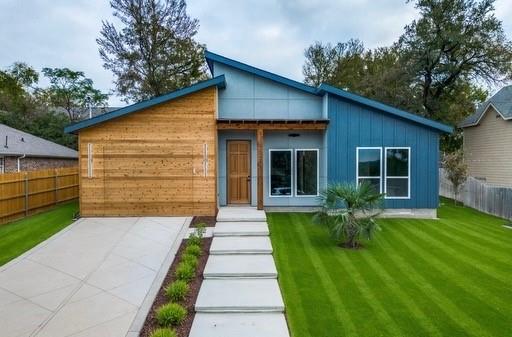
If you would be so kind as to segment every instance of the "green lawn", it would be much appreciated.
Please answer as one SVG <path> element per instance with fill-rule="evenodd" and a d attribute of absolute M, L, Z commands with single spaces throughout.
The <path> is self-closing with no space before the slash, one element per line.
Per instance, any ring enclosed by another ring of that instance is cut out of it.
<path fill-rule="evenodd" d="M 0 265 L 4 264 L 18 256 L 53 235 L 73 222 L 72 218 L 78 209 L 78 202 L 72 202 L 70 203 L 62 204 L 48 211 L 19 220 L 8 224 L 0 225 Z"/>
<path fill-rule="evenodd" d="M 325 228 L 311 224 L 311 214 L 289 213 L 270 213 L 269 220 L 281 288 L 285 299 L 288 323 L 293 337 L 382 336 L 512 336 L 512 230 L 503 228 L 505 221 L 467 208 L 457 207 L 445 199 L 438 213 L 440 220 L 380 219 L 382 231 L 378 232 L 374 241 L 365 242 L 365 249 L 355 251 L 337 248 L 331 240 Z"/>

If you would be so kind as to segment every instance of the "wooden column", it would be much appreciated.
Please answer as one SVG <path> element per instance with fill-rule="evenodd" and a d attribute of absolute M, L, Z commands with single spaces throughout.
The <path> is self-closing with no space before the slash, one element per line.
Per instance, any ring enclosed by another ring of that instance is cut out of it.
<path fill-rule="evenodd" d="M 264 142 L 263 138 L 264 134 L 263 128 L 258 128 L 257 131 L 257 210 L 263 210 L 263 162 Z"/>

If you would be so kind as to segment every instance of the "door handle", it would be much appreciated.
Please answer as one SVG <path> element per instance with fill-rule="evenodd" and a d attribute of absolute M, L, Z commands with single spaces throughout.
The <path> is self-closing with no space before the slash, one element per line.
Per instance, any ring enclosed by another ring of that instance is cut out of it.
<path fill-rule="evenodd" d="M 247 176 L 247 181 L 251 181 L 251 176 Z"/>

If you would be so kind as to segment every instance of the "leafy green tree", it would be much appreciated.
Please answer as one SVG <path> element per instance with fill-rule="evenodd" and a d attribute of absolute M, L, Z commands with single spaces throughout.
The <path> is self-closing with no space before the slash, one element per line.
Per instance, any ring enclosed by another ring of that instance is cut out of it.
<path fill-rule="evenodd" d="M 119 30 L 112 22 L 104 21 L 101 33 L 101 37 L 97 39 L 100 54 L 104 62 L 104 67 L 114 73 L 117 92 L 124 97 L 126 101 L 138 101 L 161 95 L 165 93 L 190 84 L 205 77 L 203 55 L 205 48 L 194 40 L 199 24 L 197 19 L 191 19 L 186 11 L 186 4 L 184 0 L 111 0 L 110 4 L 114 11 L 114 16 L 121 22 L 122 26 Z"/>
<path fill-rule="evenodd" d="M 102 106 L 107 103 L 108 95 L 95 88 L 91 79 L 85 77 L 84 73 L 80 71 L 74 71 L 67 68 L 43 68 L 42 73 L 50 80 L 50 86 L 46 89 L 40 90 L 39 95 L 40 97 L 48 100 L 49 104 L 54 108 L 60 108 L 64 109 L 68 116 L 70 121 L 74 122 L 82 118 L 87 117 L 87 110 L 89 103 L 93 106 Z"/>
<path fill-rule="evenodd" d="M 366 181 L 361 184 L 335 184 L 328 186 L 326 190 L 321 193 L 321 209 L 316 213 L 314 218 L 315 222 L 324 225 L 328 227 L 332 235 L 341 246 L 349 248 L 359 248 L 362 237 L 370 240 L 375 230 L 379 228 L 374 218 L 379 214 L 379 209 L 382 207 L 383 195 L 375 191 L 374 187 Z"/>
<path fill-rule="evenodd" d="M 450 113 L 451 104 L 454 100 L 454 96 L 461 94 L 460 88 L 467 89 L 467 83 L 480 82 L 499 84 L 508 79 L 512 79 L 512 43 L 506 38 L 501 21 L 494 16 L 494 0 L 416 0 L 415 7 L 420 11 L 420 18 L 405 27 L 405 32 L 400 38 L 398 42 L 404 64 L 414 76 L 414 83 L 424 109 L 422 114 L 427 117 L 450 122 L 457 120 L 472 112 L 472 108 L 456 118 L 446 118 Z"/>
<path fill-rule="evenodd" d="M 24 114 L 29 113 L 35 106 L 29 91 L 38 80 L 38 73 L 25 63 L 17 62 L 4 71 L 0 70 L 0 110 L 14 112 Z"/>

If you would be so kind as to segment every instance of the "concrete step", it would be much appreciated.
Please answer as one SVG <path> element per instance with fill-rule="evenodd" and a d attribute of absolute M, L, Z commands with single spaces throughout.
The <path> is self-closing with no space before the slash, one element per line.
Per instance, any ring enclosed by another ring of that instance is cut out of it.
<path fill-rule="evenodd" d="M 213 279 L 248 278 L 270 278 L 276 279 L 278 274 L 275 265 L 272 255 L 211 255 L 208 260 L 203 273 L 204 279 Z"/>
<path fill-rule="evenodd" d="M 269 236 L 269 230 L 268 226 L 266 222 L 217 222 L 213 232 L 213 236 Z"/>
<path fill-rule="evenodd" d="M 251 236 L 249 237 L 214 237 L 210 249 L 210 255 L 240 254 L 271 254 L 273 250 L 269 237 L 265 236 Z"/>
<path fill-rule="evenodd" d="M 283 313 L 197 313 L 194 318 L 189 337 L 290 337 L 285 317 Z"/>
<path fill-rule="evenodd" d="M 273 279 L 205 279 L 202 284 L 196 301 L 195 308 L 196 312 L 201 313 L 219 313 L 242 312 L 248 313 L 261 312 L 284 312 L 284 305 L 277 280 Z"/>
<path fill-rule="evenodd" d="M 261 221 L 266 222 L 266 215 L 264 210 L 258 210 L 254 207 L 221 207 L 217 215 L 217 222 L 246 222 Z"/>

